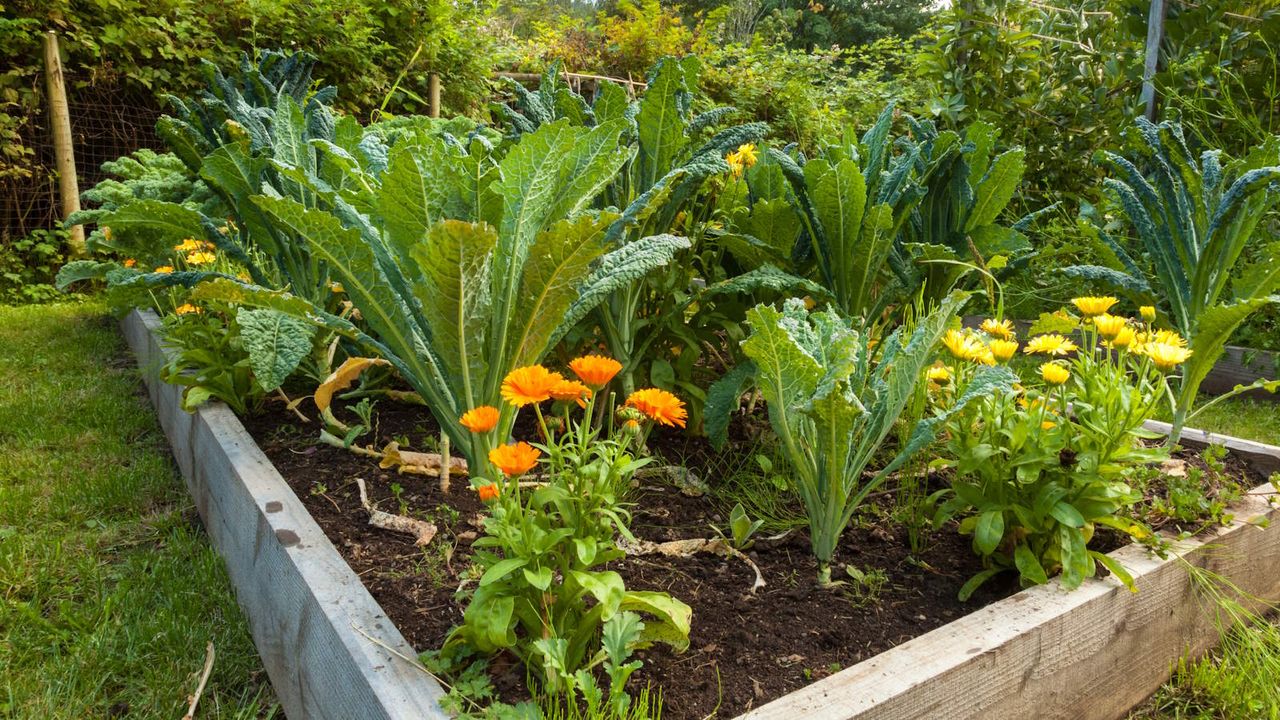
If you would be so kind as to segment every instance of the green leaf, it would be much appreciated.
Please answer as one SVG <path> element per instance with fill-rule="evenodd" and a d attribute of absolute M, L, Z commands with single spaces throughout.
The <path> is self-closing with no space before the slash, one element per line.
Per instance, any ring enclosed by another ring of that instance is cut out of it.
<path fill-rule="evenodd" d="M 976 228 L 994 223 L 1000 214 L 1009 203 L 1020 182 L 1025 170 L 1024 151 L 1020 148 L 1007 151 L 996 157 L 986 175 L 975 189 L 975 202 L 964 229 L 968 233 Z"/>
<path fill-rule="evenodd" d="M 727 441 L 727 431 L 732 414 L 738 409 L 741 395 L 752 382 L 757 367 L 749 360 L 736 366 L 709 387 L 703 410 L 704 418 L 704 429 L 715 450 L 721 450 Z"/>
<path fill-rule="evenodd" d="M 539 235 L 529 251 L 529 257 L 521 275 L 517 301 L 520 312 L 516 317 L 510 346 L 501 349 L 511 368 L 537 363 L 558 338 L 557 330 L 562 326 L 572 306 L 582 300 L 582 285 L 592 273 L 593 264 L 605 253 L 604 236 L 606 225 L 585 214 L 575 220 L 563 220 Z"/>
<path fill-rule="evenodd" d="M 602 608 L 602 619 L 607 620 L 613 617 L 618 611 L 626 593 L 625 586 L 621 577 L 618 573 L 611 571 L 587 571 L 571 570 L 566 574 L 575 582 L 595 598 Z"/>
<path fill-rule="evenodd" d="M 101 217 L 99 225 L 111 228 L 114 247 L 155 250 L 179 244 L 187 238 L 203 238 L 205 233 L 201 214 L 180 204 L 155 200 L 137 200 Z"/>
<path fill-rule="evenodd" d="M 422 281 L 412 286 L 431 334 L 432 345 L 463 396 L 475 384 L 475 392 L 486 374 L 489 359 L 485 343 L 491 301 L 487 272 L 497 236 L 493 228 L 485 224 L 443 219 L 431 228 L 424 242 L 414 245 L 410 252 Z M 468 407 L 484 404 L 488 398 L 466 397 Z"/>
<path fill-rule="evenodd" d="M 500 560 L 491 566 L 482 576 L 478 584 L 480 588 L 503 579 L 512 572 L 527 565 L 529 561 L 528 558 L 517 557 Z"/>
<path fill-rule="evenodd" d="M 1072 528 L 1083 528 L 1085 523 L 1084 518 L 1074 506 L 1065 501 L 1058 501 L 1050 510 L 1050 515 L 1059 522 Z"/>
<path fill-rule="evenodd" d="M 1015 548 L 1014 557 L 1015 564 L 1022 578 L 1032 584 L 1043 584 L 1048 582 L 1048 577 L 1042 565 L 1026 542 L 1019 542 Z"/>
<path fill-rule="evenodd" d="M 649 83 L 640 101 L 636 119 L 639 152 L 636 161 L 638 171 L 636 189 L 641 192 L 651 187 L 676 164 L 676 159 L 685 146 L 685 111 L 692 89 L 686 86 L 686 75 L 678 60 L 670 56 L 659 60 L 652 70 Z"/>
<path fill-rule="evenodd" d="M 688 648 L 692 614 L 692 610 L 689 606 L 665 593 L 642 591 L 628 591 L 619 606 L 619 611 L 632 611 L 644 613 L 652 619 L 646 621 L 638 643 L 642 645 L 646 645 L 656 642 L 663 642 L 669 645 L 677 652 L 682 652 Z"/>
<path fill-rule="evenodd" d="M 523 576 L 530 585 L 542 591 L 546 591 L 551 585 L 553 578 L 553 570 L 549 567 L 540 567 L 536 571 L 532 571 L 527 568 L 522 569 Z"/>
<path fill-rule="evenodd" d="M 958 594 L 958 601 L 965 602 L 986 581 L 1001 571 L 999 568 L 989 568 L 978 573 L 965 582 Z"/>
<path fill-rule="evenodd" d="M 104 280 L 109 272 L 123 268 L 118 262 L 102 262 L 91 260 L 73 260 L 60 268 L 55 279 L 55 287 L 59 290 L 64 291 L 74 283 L 86 280 Z"/>
<path fill-rule="evenodd" d="M 976 548 L 981 555 L 988 555 L 993 554 L 1003 538 L 1005 525 L 1002 510 L 989 510 L 980 514 L 976 523 L 974 539 Z"/>
<path fill-rule="evenodd" d="M 1138 589 L 1131 574 L 1116 560 L 1107 554 L 1095 551 L 1089 551 L 1089 555 L 1096 561 L 1100 563 L 1105 567 L 1127 588 L 1133 593 L 1137 593 Z"/>
<path fill-rule="evenodd" d="M 270 392 L 280 387 L 312 349 L 313 326 L 303 321 L 277 311 L 268 309 L 248 309 L 243 307 L 238 309 L 236 317 L 255 378 L 264 391 Z"/>
<path fill-rule="evenodd" d="M 1252 314 L 1267 304 L 1278 300 L 1268 296 L 1224 305 L 1216 305 L 1205 309 L 1197 319 L 1194 333 L 1189 344 L 1192 354 L 1184 366 L 1180 394 L 1187 399 L 1188 408 L 1196 396 L 1200 385 L 1222 355 L 1226 344 L 1237 328 Z"/>

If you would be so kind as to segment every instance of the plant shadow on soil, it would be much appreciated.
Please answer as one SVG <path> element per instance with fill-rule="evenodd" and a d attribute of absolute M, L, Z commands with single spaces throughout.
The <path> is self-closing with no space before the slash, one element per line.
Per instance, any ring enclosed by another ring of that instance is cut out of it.
<path fill-rule="evenodd" d="M 1015 575 L 1005 572 L 988 581 L 965 603 L 956 599 L 959 588 L 983 566 L 953 525 L 928 534 L 921 554 L 911 556 L 905 529 L 894 524 L 883 505 L 855 519 L 842 538 L 833 566 L 839 578 L 849 565 L 876 579 L 876 588 L 855 584 L 832 590 L 815 586 L 816 568 L 804 528 L 757 539 L 748 552 L 768 584 L 751 594 L 755 572 L 739 559 L 703 554 L 681 559 L 653 555 L 630 557 L 612 564 L 631 589 L 664 591 L 690 605 L 694 610 L 689 650 L 679 655 L 662 645 L 637 653 L 645 664 L 632 680 L 661 687 L 665 718 L 677 720 L 736 716 L 1019 591 Z M 439 648 L 450 629 L 461 622 L 466 603 L 455 599 L 484 507 L 463 478 L 455 478 L 448 494 L 442 492 L 437 479 L 379 468 L 376 460 L 316 442 L 317 426 L 275 407 L 261 416 L 244 419 L 247 428 L 406 639 L 420 651 Z M 714 537 L 711 525 L 724 527 L 726 514 L 714 491 L 726 466 L 704 441 L 673 432 L 657 431 L 649 445 L 662 462 L 684 465 L 704 479 L 713 492 L 695 498 L 658 479 L 644 480 L 631 498 L 632 530 L 639 539 L 654 541 Z M 421 446 L 440 431 L 424 408 L 379 402 L 375 432 L 358 441 L 378 447 L 396 438 Z M 369 526 L 353 479 L 363 478 L 378 509 L 433 520 L 441 532 L 426 548 L 415 547 L 412 538 Z M 524 668 L 510 656 L 493 658 L 489 668 L 501 697 L 514 703 L 527 697 Z M 1100 531 L 1090 547 L 1106 552 L 1123 545 L 1121 536 Z M 751 442 L 739 437 L 726 452 L 742 452 Z M 532 437 L 531 428 L 517 428 L 517 437 Z"/>

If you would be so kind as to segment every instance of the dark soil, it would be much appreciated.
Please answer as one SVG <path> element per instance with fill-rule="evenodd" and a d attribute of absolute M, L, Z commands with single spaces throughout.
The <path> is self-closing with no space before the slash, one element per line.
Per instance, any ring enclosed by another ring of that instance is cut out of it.
<path fill-rule="evenodd" d="M 846 564 L 884 580 L 878 588 L 851 585 L 834 591 L 815 587 L 816 568 L 804 530 L 758 540 L 749 552 L 768 585 L 751 595 L 753 571 L 741 560 L 704 555 L 682 560 L 642 555 L 613 564 L 631 589 L 665 591 L 694 608 L 690 649 L 679 655 L 662 646 L 641 653 L 645 665 L 636 677 L 662 688 L 664 716 L 670 720 L 701 719 L 714 712 L 729 718 L 929 631 L 1019 590 L 1016 577 L 1006 572 L 987 582 L 967 603 L 955 599 L 962 583 L 983 568 L 968 541 L 951 526 L 928 537 L 927 551 L 912 559 L 905 532 L 873 510 L 847 530 L 836 559 L 835 576 L 843 577 Z M 379 469 L 376 462 L 341 449 L 315 443 L 318 427 L 280 409 L 244 422 L 251 433 L 385 611 L 413 646 L 421 650 L 438 648 L 451 628 L 461 622 L 464 606 L 453 597 L 468 562 L 483 506 L 461 477 L 445 495 L 436 479 Z M 654 479 L 643 484 L 633 499 L 633 531 L 639 538 L 656 541 L 713 536 L 709 525 L 724 526 L 723 508 L 710 496 L 691 497 Z M 398 437 L 420 450 L 437 431 L 431 416 L 421 408 L 383 402 L 379 403 L 377 436 L 360 439 L 378 446 Z M 423 550 L 408 537 L 368 526 L 354 480 L 362 477 L 379 509 L 430 519 L 440 527 L 440 536 Z M 722 464 L 705 444 L 673 433 L 650 438 L 656 453 L 699 472 L 714 490 Z M 499 657 L 490 666 L 503 696 L 519 700 L 525 673 L 518 664 Z M 1120 537 L 1099 532 L 1092 546 L 1103 551 L 1120 546 Z"/>

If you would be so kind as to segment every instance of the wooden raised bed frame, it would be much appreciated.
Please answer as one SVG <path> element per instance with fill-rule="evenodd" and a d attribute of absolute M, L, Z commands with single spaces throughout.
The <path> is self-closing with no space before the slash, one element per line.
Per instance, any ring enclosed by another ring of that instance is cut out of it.
<path fill-rule="evenodd" d="M 1089 580 L 1075 592 L 1064 592 L 1054 583 L 1025 590 L 742 715 L 739 720 L 905 720 L 911 718 L 1057 718 L 1079 720 L 1121 718 L 1160 686 L 1183 654 L 1201 655 L 1220 640 L 1214 613 L 1197 596 L 1182 564 L 1188 562 L 1228 577 L 1249 595 L 1271 601 L 1280 599 L 1280 511 L 1271 502 L 1273 487 L 1263 484 L 1232 508 L 1236 521 L 1206 537 L 1178 543 L 1178 552 L 1162 560 L 1133 544 L 1111 553 L 1132 572 L 1140 593 L 1132 594 L 1113 578 Z M 437 682 L 416 666 L 416 656 L 229 408 L 213 403 L 190 415 L 179 408 L 179 389 L 158 379 L 163 357 L 155 316 L 134 311 L 122 323 L 180 469 L 215 548 L 222 554 L 263 662 L 285 712 L 291 719 L 445 718 L 436 701 L 444 694 Z M 1280 471 L 1280 448 L 1189 429 L 1185 442 L 1222 444 L 1266 472 Z"/>

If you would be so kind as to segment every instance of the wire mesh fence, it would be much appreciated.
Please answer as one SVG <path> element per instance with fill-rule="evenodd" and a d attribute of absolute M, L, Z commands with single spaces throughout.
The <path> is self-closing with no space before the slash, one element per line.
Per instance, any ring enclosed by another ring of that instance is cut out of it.
<path fill-rule="evenodd" d="M 108 176 L 101 169 L 102 164 L 142 148 L 163 150 L 163 144 L 155 133 L 155 124 L 161 113 L 159 103 L 146 91 L 126 89 L 114 84 L 89 84 L 79 87 L 74 73 L 68 71 L 68 102 L 77 175 L 82 192 Z M 46 101 L 38 109 L 20 129 L 21 142 L 33 151 L 31 172 L 21 177 L 0 177 L 0 239 L 22 237 L 36 230 L 57 227 L 61 221 L 54 153 Z"/>

